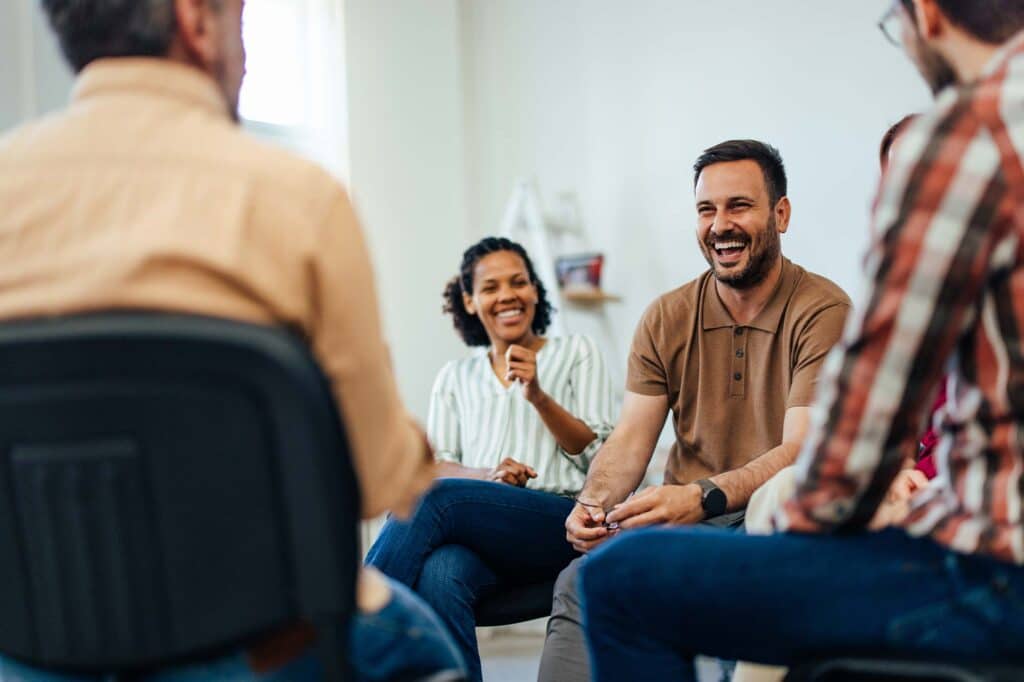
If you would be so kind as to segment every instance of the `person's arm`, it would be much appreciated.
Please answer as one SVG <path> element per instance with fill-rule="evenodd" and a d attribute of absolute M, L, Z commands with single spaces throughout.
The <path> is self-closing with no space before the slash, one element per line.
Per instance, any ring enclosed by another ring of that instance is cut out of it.
<path fill-rule="evenodd" d="M 492 468 L 470 467 L 452 462 L 442 461 L 438 463 L 438 477 L 464 478 L 504 483 L 524 488 L 529 480 L 537 477 L 537 472 L 532 467 L 511 458 L 504 458 L 498 465 Z"/>
<path fill-rule="evenodd" d="M 710 479 L 723 490 L 726 496 L 729 512 L 745 508 L 752 494 L 779 471 L 795 462 L 809 429 L 811 411 L 809 406 L 813 403 L 820 373 L 826 357 L 840 340 L 850 306 L 845 298 L 843 302 L 835 303 L 816 312 L 796 330 L 790 387 L 787 399 L 783 425 L 782 441 L 778 446 L 755 458 L 740 468 L 714 476 Z"/>
<path fill-rule="evenodd" d="M 448 364 L 440 371 L 433 387 L 428 414 L 428 436 L 435 449 L 438 477 L 464 478 L 500 482 L 522 487 L 530 480 L 538 475 L 533 468 L 509 458 L 492 468 L 466 466 L 462 462 L 460 415 L 455 394 L 457 372 L 454 364 Z"/>
<path fill-rule="evenodd" d="M 588 551 L 607 538 L 609 533 L 605 525 L 605 511 L 624 499 L 641 484 L 668 412 L 668 395 L 645 395 L 626 391 L 621 418 L 611 435 L 598 452 L 590 468 L 584 488 L 577 497 L 579 501 L 566 520 L 567 540 L 579 551 Z"/>
<path fill-rule="evenodd" d="M 364 518 L 371 518 L 389 509 L 400 514 L 410 511 L 418 497 L 430 484 L 434 477 L 433 458 L 426 437 L 414 423 L 401 403 L 382 334 L 375 283 L 363 235 L 345 192 L 336 186 L 327 198 L 313 243 L 309 245 L 310 318 L 306 329 L 316 356 L 329 380 L 344 421 L 362 494 L 362 511 Z"/>
<path fill-rule="evenodd" d="M 546 392 L 537 377 L 537 352 L 514 344 L 506 353 L 507 379 L 520 381 L 523 386 L 524 397 L 532 405 L 560 448 L 569 455 L 579 455 L 600 437 L 578 411 L 576 415 L 560 404 Z M 569 341 L 579 348 L 566 377 L 576 389 L 592 390 L 603 387 L 592 385 L 602 381 L 600 374 L 603 364 L 595 346 L 584 337 L 575 337 Z M 603 388 L 610 395 L 610 382 L 605 371 Z M 611 429 L 603 429 L 604 438 Z M 593 359 L 592 354 L 597 354 L 597 360 Z M 600 424 L 594 424 L 598 429 L 602 428 Z M 611 410 L 609 404 L 604 411 Z"/>
<path fill-rule="evenodd" d="M 568 408 L 587 429 L 591 435 L 591 439 L 578 450 L 573 450 L 563 447 L 566 453 L 577 458 L 584 466 L 588 467 L 592 459 L 614 429 L 614 401 L 611 380 L 602 354 L 593 339 L 587 336 L 579 335 L 572 338 L 577 350 L 567 379 L 572 387 L 572 403 Z"/>
<path fill-rule="evenodd" d="M 762 485 L 782 469 L 794 463 L 799 452 L 809 426 L 810 414 L 810 407 L 790 407 L 786 412 L 784 418 L 782 443 L 747 463 L 741 467 L 715 476 L 710 479 L 726 494 L 728 512 L 745 508 L 752 494 Z"/>
<path fill-rule="evenodd" d="M 827 306 L 813 313 L 796 331 L 790 389 L 787 398 L 780 444 L 757 456 L 741 467 L 710 478 L 725 493 L 728 512 L 745 508 L 752 494 L 763 484 L 796 459 L 808 428 L 810 413 L 808 405 L 812 402 L 819 372 L 825 358 L 840 337 L 848 311 L 848 305 L 844 300 Z M 683 485 L 652 486 L 616 508 L 608 518 L 624 529 L 655 524 L 685 525 L 699 522 L 705 518 L 702 489 L 695 482 Z"/>
<path fill-rule="evenodd" d="M 867 303 L 851 320 L 838 353 L 828 361 L 807 441 L 798 461 L 796 493 L 776 519 L 779 528 L 807 532 L 863 528 L 870 521 L 906 458 L 913 455 L 930 397 L 962 334 L 983 311 L 982 296 L 986 283 L 1009 271 L 1015 255 L 1013 224 L 1014 199 L 1008 191 L 996 143 L 965 101 L 949 100 L 944 109 L 913 124 L 904 135 L 881 188 L 875 215 L 878 239 L 869 253 Z"/>

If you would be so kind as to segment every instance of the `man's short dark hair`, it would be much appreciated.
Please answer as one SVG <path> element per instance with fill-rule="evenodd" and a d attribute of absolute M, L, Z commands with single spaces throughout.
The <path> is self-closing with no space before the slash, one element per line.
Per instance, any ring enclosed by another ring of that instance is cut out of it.
<path fill-rule="evenodd" d="M 766 188 L 773 206 L 783 197 L 787 195 L 787 180 L 783 161 L 780 154 L 776 148 L 760 141 L 747 139 L 748 140 L 730 140 L 706 149 L 698 158 L 694 165 L 694 184 L 695 187 L 704 168 L 717 163 L 745 160 L 754 160 L 760 167 L 763 174 Z"/>
<path fill-rule="evenodd" d="M 94 60 L 106 57 L 165 57 L 177 29 L 173 0 L 40 0 L 58 40 L 63 54 L 76 73 Z"/>
<path fill-rule="evenodd" d="M 935 0 L 942 13 L 953 23 L 979 40 L 991 44 L 1002 44 L 1024 29 L 1024 0 Z M 912 0 L 902 0 L 904 6 L 912 16 L 914 11 Z"/>

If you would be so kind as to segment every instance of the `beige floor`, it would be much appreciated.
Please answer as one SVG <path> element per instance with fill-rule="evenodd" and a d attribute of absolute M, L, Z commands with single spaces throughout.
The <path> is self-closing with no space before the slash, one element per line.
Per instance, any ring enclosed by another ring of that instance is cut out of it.
<path fill-rule="evenodd" d="M 543 643 L 543 626 L 536 621 L 524 630 L 504 628 L 497 632 L 478 631 L 484 682 L 535 682 Z M 697 669 L 701 682 L 722 682 L 721 670 L 717 662 L 711 659 L 698 658 Z M 768 677 L 749 677 L 745 680 L 761 682 L 781 679 L 775 676 Z"/>
<path fill-rule="evenodd" d="M 532 682 L 536 679 L 543 642 L 543 635 L 535 633 L 515 633 L 503 632 L 498 636 L 480 639 L 479 645 L 485 682 Z"/>

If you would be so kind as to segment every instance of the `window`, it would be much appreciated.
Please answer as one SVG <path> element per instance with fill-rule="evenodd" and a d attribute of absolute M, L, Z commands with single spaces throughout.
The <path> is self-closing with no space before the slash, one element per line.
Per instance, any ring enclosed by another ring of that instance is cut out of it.
<path fill-rule="evenodd" d="M 287 147 L 322 164 L 342 179 L 347 178 L 347 147 L 346 92 L 342 0 L 247 0 L 243 20 L 243 34 L 247 51 L 246 76 L 241 90 L 239 107 L 244 126 L 256 135 Z"/>

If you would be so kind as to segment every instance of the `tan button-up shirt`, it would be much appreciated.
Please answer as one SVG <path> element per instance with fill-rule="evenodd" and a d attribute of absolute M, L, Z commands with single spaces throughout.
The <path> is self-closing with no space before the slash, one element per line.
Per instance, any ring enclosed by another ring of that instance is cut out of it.
<path fill-rule="evenodd" d="M 200 71 L 162 59 L 108 59 L 92 63 L 80 74 L 68 110 L 8 133 L 0 142 L 0 318 L 20 318 L 116 309 L 188 312 L 252 322 L 287 325 L 305 336 L 332 384 L 344 417 L 362 487 L 365 517 L 405 504 L 431 481 L 432 464 L 424 442 L 400 402 L 381 331 L 373 276 L 363 236 L 344 189 L 318 166 L 250 138 L 233 123 L 216 84 Z"/>
<path fill-rule="evenodd" d="M 781 443 L 785 413 L 788 408 L 812 404 L 819 370 L 827 353 L 839 339 L 851 303 L 839 286 L 784 259 L 780 280 L 763 310 L 747 325 L 737 325 L 719 297 L 710 271 L 691 282 L 660 297 L 648 308 L 636 331 L 628 363 L 627 390 L 644 395 L 666 395 L 673 414 L 676 438 L 666 466 L 665 483 L 687 483 L 741 467 Z"/>

